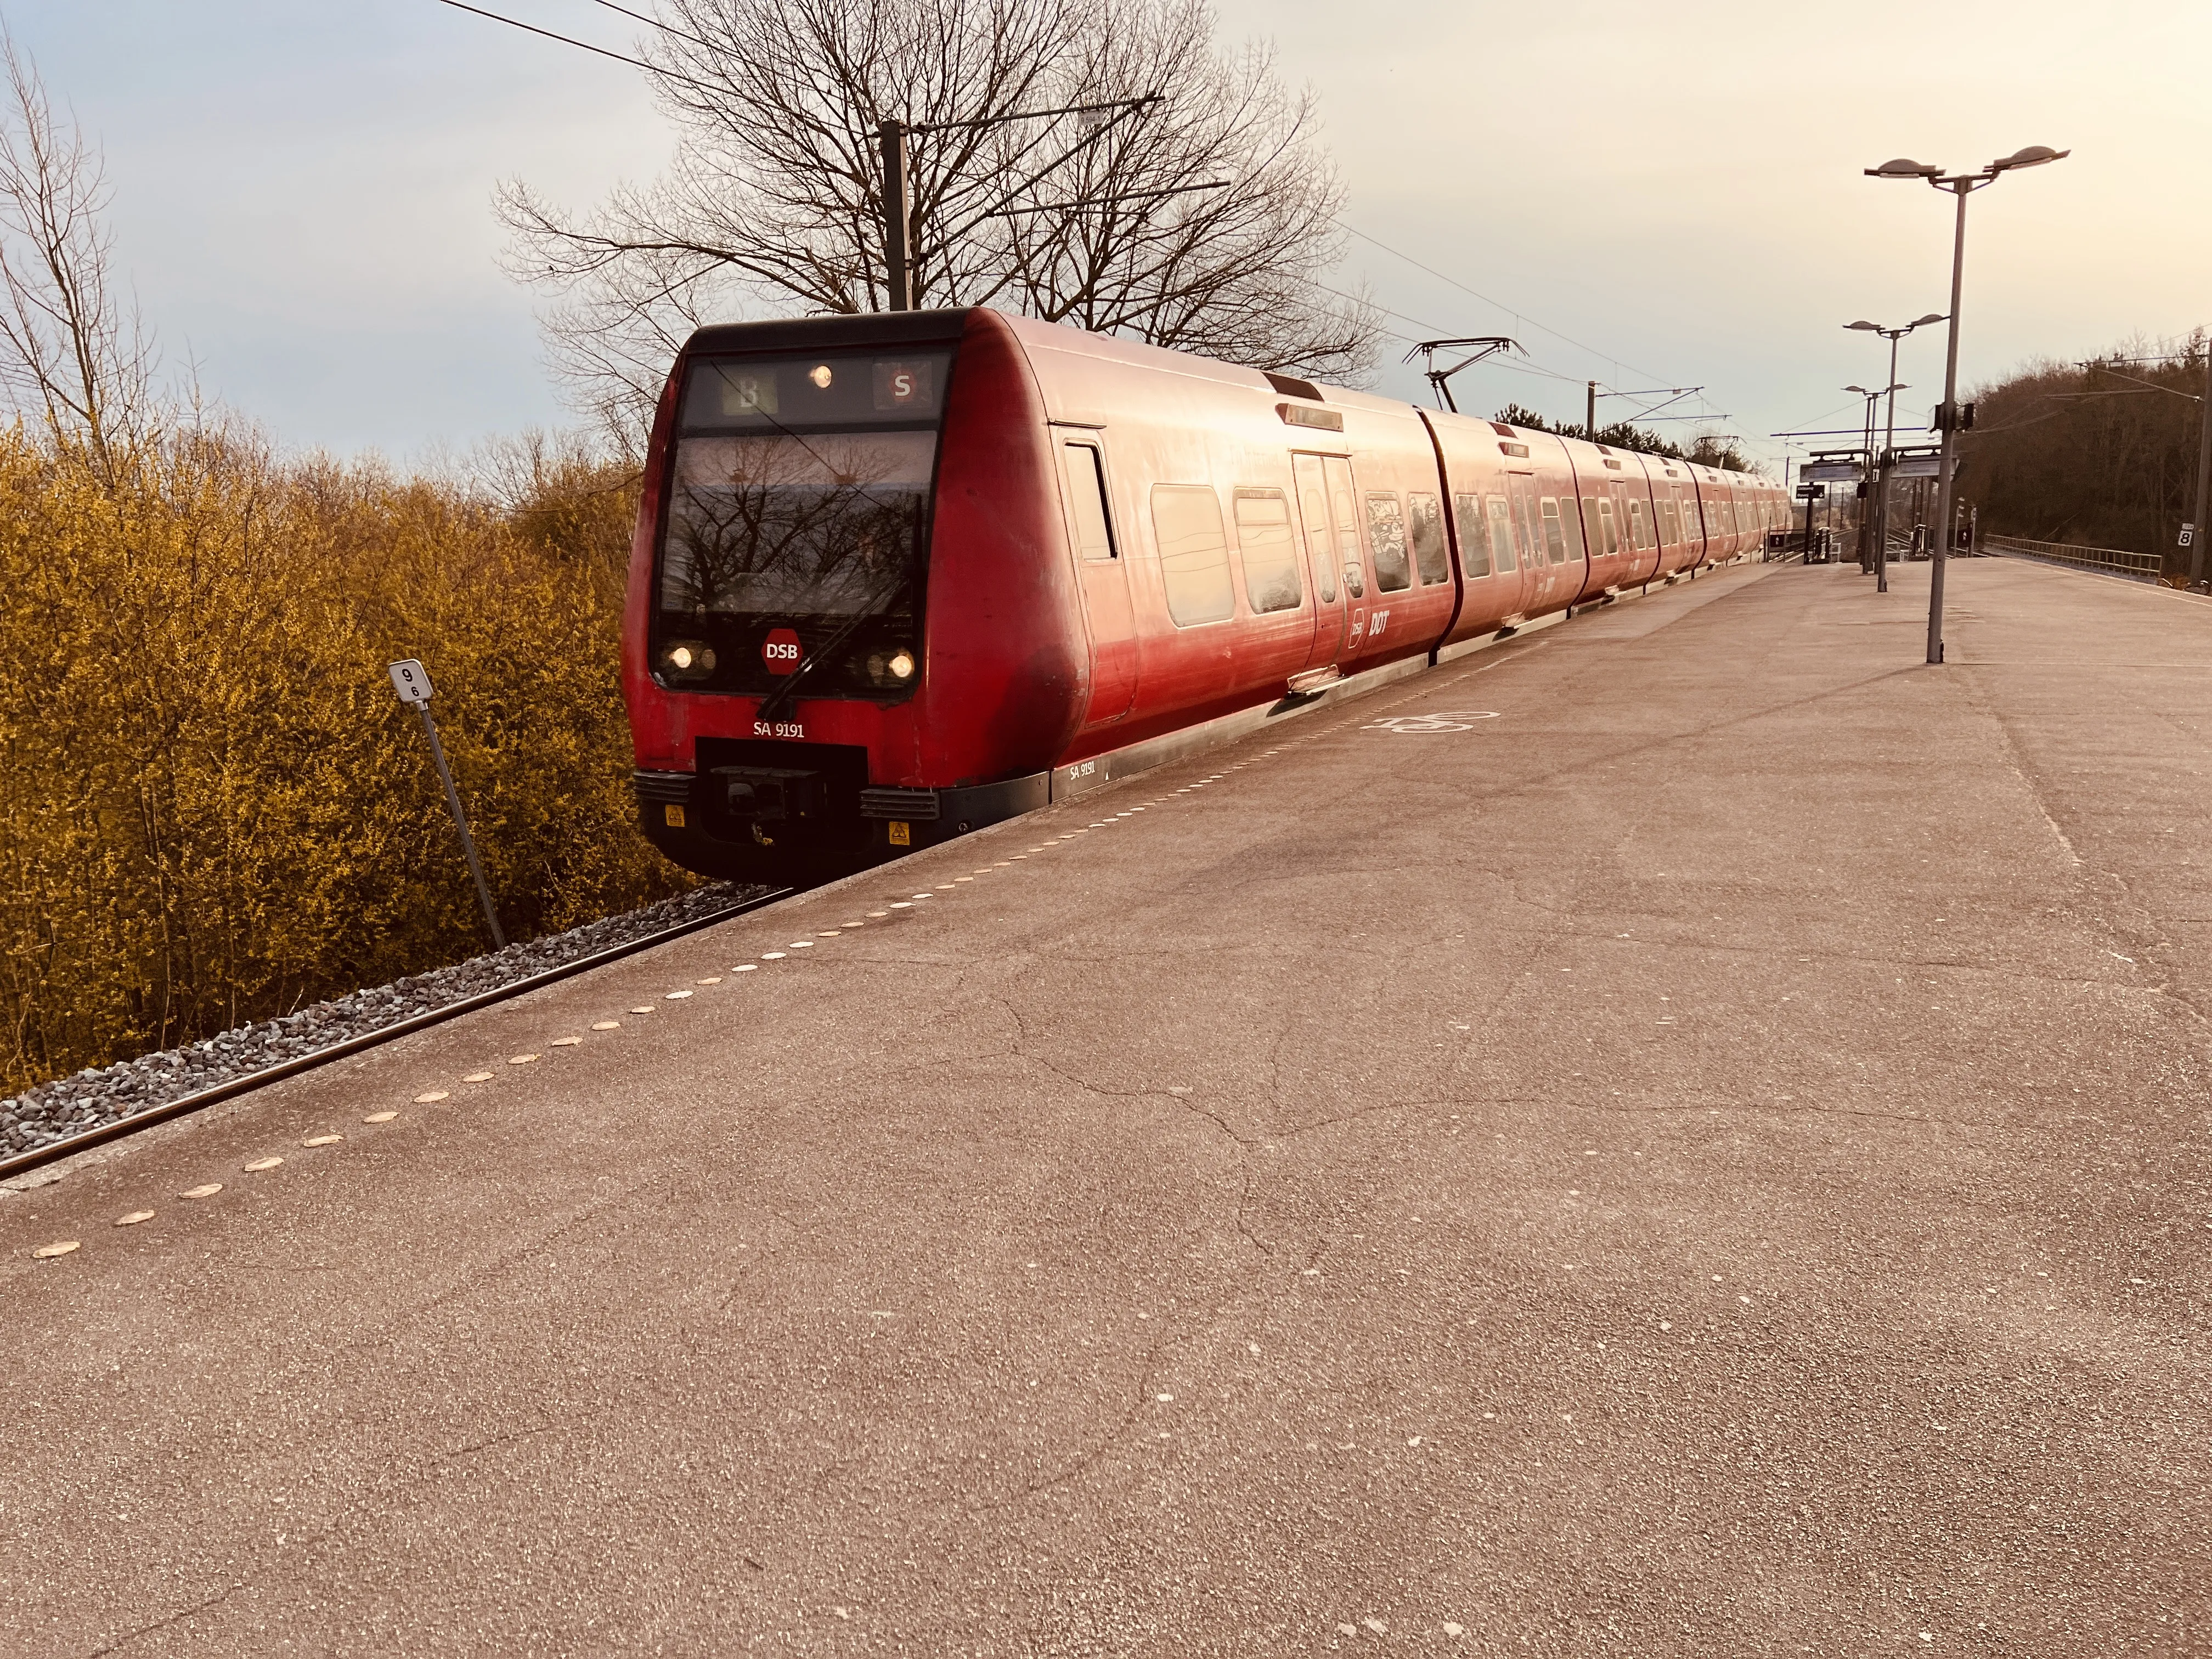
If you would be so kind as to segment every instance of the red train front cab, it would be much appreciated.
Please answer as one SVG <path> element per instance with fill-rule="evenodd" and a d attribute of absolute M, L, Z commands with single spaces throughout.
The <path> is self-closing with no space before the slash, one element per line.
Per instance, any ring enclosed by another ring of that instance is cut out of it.
<path fill-rule="evenodd" d="M 643 829 L 678 863 L 714 875 L 787 879 L 860 866 L 1042 804 L 1048 769 L 1075 733 L 1088 697 L 1089 654 L 1038 392 L 1018 341 L 997 314 L 978 308 L 725 325 L 699 330 L 680 353 L 654 421 L 629 571 L 623 659 Z"/>

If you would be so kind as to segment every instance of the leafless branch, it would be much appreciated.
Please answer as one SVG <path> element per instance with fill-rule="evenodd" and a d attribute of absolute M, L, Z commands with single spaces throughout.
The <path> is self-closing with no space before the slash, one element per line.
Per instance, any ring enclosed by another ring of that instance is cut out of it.
<path fill-rule="evenodd" d="M 592 211 L 570 216 L 516 182 L 500 191 L 512 273 L 556 296 L 545 324 L 553 357 L 581 402 L 621 429 L 648 410 L 673 349 L 700 320 L 768 313 L 848 313 L 878 309 L 886 297 L 877 125 L 887 118 L 924 128 L 909 141 L 917 289 L 924 306 L 996 305 L 1042 319 L 1270 368 L 1355 380 L 1371 366 L 1379 328 L 1372 308 L 1316 285 L 1340 252 L 1340 186 L 1319 147 L 1314 101 L 1282 88 L 1267 50 L 1218 51 L 1204 0 L 1107 0 L 1079 8 L 1060 0 L 659 0 L 663 29 L 638 44 L 680 139 L 669 173 L 651 186 L 619 189 Z M 1158 94 L 1146 109 L 1060 113 L 987 127 L 945 123 Z M 1232 181 L 1216 192 L 1178 190 L 1211 178 Z"/>
<path fill-rule="evenodd" d="M 6 105 L 0 111 L 0 382 L 19 412 L 41 419 L 57 441 L 85 444 L 104 477 L 112 479 L 118 453 L 138 437 L 148 410 L 150 353 L 134 307 L 125 317 L 108 282 L 112 234 L 100 221 L 109 198 L 101 156 L 76 125 L 58 119 L 34 66 L 0 32 L 0 58 L 7 75 Z"/>

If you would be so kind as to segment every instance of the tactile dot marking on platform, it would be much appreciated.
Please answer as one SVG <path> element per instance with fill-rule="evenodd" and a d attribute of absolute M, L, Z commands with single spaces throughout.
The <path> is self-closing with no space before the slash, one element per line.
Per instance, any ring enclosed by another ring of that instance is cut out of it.
<path fill-rule="evenodd" d="M 763 960 L 770 961 L 784 959 L 787 953 L 781 951 L 768 951 L 763 953 Z"/>
<path fill-rule="evenodd" d="M 480 1071 L 464 1075 L 462 1081 L 471 1083 L 478 1083 L 491 1080 L 495 1074 L 488 1071 Z"/>
<path fill-rule="evenodd" d="M 628 1012 L 635 1015 L 648 1014 L 654 1011 L 651 1005 L 631 1007 Z"/>
<path fill-rule="evenodd" d="M 890 902 L 890 908 L 894 909 L 912 908 L 911 902 L 904 901 L 895 901 Z"/>
<path fill-rule="evenodd" d="M 342 1142 L 345 1137 L 341 1133 L 332 1133 L 303 1139 L 300 1144 L 302 1147 L 313 1148 Z"/>
<path fill-rule="evenodd" d="M 679 989 L 664 994 L 663 1000 L 678 1000 L 690 998 L 696 994 L 689 989 Z"/>
<path fill-rule="evenodd" d="M 32 1253 L 35 1258 L 48 1259 L 61 1256 L 77 1250 L 80 1247 L 80 1241 L 70 1240 L 53 1243 L 35 1249 Z"/>
<path fill-rule="evenodd" d="M 208 1183 L 184 1191 L 179 1195 L 183 1199 L 191 1200 L 204 1200 L 220 1193 L 222 1189 L 222 1183 Z"/>
<path fill-rule="evenodd" d="M 792 942 L 790 948 L 794 949 L 811 948 L 814 943 L 812 939 L 804 939 Z"/>
<path fill-rule="evenodd" d="M 839 937 L 841 933 L 836 930 L 818 931 L 816 936 L 817 939 Z"/>
<path fill-rule="evenodd" d="M 246 1172 L 253 1173 L 263 1172 L 280 1166 L 284 1161 L 281 1156 L 270 1156 L 252 1162 L 241 1167 Z"/>
<path fill-rule="evenodd" d="M 758 966 L 757 963 L 746 963 L 736 966 L 730 970 L 734 973 L 740 973 L 757 970 Z"/>
<path fill-rule="evenodd" d="M 391 1121 L 397 1118 L 398 1115 L 396 1111 L 386 1110 L 367 1115 L 362 1121 L 366 1124 L 380 1124 Z"/>
<path fill-rule="evenodd" d="M 918 892 L 910 896 L 911 899 L 917 900 L 927 899 L 933 896 L 927 892 Z"/>
<path fill-rule="evenodd" d="M 861 921 L 848 921 L 840 923 L 840 928 L 848 930 L 862 928 L 866 924 Z"/>
<path fill-rule="evenodd" d="M 433 1090 L 419 1094 L 414 1097 L 414 1103 L 422 1104 L 434 1103 L 448 1098 L 450 1091 L 441 1090 Z"/>
<path fill-rule="evenodd" d="M 718 984 L 722 981 L 720 975 L 698 978 L 694 981 L 694 985 L 703 986 L 709 986 Z"/>
<path fill-rule="evenodd" d="M 509 1057 L 507 1063 L 512 1066 L 519 1066 L 533 1062 L 541 1058 L 538 1054 L 533 1053 L 513 1055 Z"/>
<path fill-rule="evenodd" d="M 578 1046 L 584 1041 L 581 1037 L 570 1036 L 554 1039 L 548 1045 L 551 1047 Z"/>
<path fill-rule="evenodd" d="M 155 1211 L 136 1211 L 118 1218 L 113 1224 L 118 1227 L 136 1225 L 154 1218 Z"/>
<path fill-rule="evenodd" d="M 620 1022 L 611 1020 L 592 1023 L 591 1029 L 599 1031 L 612 1030 L 619 1028 Z"/>
<path fill-rule="evenodd" d="M 975 878 L 972 876 L 955 878 L 955 884 L 970 883 Z"/>
<path fill-rule="evenodd" d="M 872 910 L 866 913 L 871 919 L 880 919 L 886 918 L 889 914 L 888 910 Z"/>

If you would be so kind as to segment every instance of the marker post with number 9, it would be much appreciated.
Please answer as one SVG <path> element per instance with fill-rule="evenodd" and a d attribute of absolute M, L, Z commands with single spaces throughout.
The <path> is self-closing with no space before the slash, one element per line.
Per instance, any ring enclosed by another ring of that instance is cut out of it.
<path fill-rule="evenodd" d="M 421 715 L 433 758 L 462 841 L 465 854 L 495 947 L 503 949 L 507 943 L 483 874 L 455 782 L 446 758 L 428 705 L 434 690 L 427 671 L 418 659 L 408 659 L 389 664 L 388 673 L 401 702 L 412 707 Z"/>

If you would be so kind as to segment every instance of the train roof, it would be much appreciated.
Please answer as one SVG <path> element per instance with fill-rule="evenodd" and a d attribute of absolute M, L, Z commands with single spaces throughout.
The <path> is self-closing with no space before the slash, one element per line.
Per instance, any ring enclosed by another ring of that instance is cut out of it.
<path fill-rule="evenodd" d="M 1229 362 L 1115 336 L 1104 335 L 986 307 L 961 307 L 909 312 L 841 314 L 703 325 L 693 333 L 684 348 L 686 353 L 799 350 L 855 344 L 915 344 L 957 342 L 978 313 L 988 314 L 1010 331 L 1026 350 L 1048 352 L 1166 374 L 1273 395 L 1304 397 L 1336 407 L 1403 416 L 1416 408 L 1404 400 Z M 1546 436 L 1579 447 L 1638 456 L 1645 463 L 1669 470 L 1681 468 L 1701 483 L 1739 486 L 1771 483 L 1755 473 L 1737 473 L 1656 453 L 1588 444 L 1586 441 L 1516 427 L 1516 434 Z M 1466 418 L 1504 430 L 1504 423 L 1468 415 Z"/>

